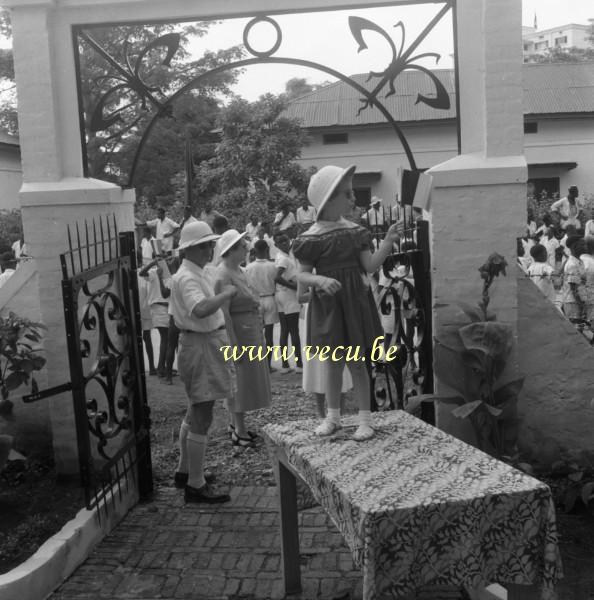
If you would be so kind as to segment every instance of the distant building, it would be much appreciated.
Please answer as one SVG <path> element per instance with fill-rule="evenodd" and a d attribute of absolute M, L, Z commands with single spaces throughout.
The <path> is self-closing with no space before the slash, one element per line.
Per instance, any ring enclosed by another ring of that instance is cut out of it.
<path fill-rule="evenodd" d="M 0 209 L 9 209 L 20 208 L 19 196 L 19 192 L 22 182 L 22 173 L 19 138 L 0 131 Z"/>
<path fill-rule="evenodd" d="M 532 55 L 545 53 L 548 49 L 557 48 L 568 48 L 573 47 L 582 48 L 586 48 L 592 45 L 588 38 L 592 31 L 592 25 L 570 24 L 558 27 L 540 30 L 529 27 L 523 27 L 522 37 L 524 54 L 527 59 Z"/>
<path fill-rule="evenodd" d="M 592 170 L 594 163 L 594 61 L 581 63 L 527 64 L 523 67 L 524 110 L 524 150 L 527 162 L 530 187 L 536 193 L 565 193 L 569 184 L 576 184 L 582 193 L 594 194 L 594 178 Z M 374 195 L 392 203 L 396 195 L 396 168 L 410 168 L 402 146 L 393 130 L 377 108 L 368 108 L 359 113 L 361 93 L 345 83 L 337 82 L 298 98 L 290 103 L 285 115 L 299 119 L 311 140 L 303 149 L 300 164 L 304 167 L 334 164 L 341 166 L 357 165 L 353 185 L 359 203 L 366 204 Z M 417 101 L 418 93 L 429 97 L 436 93 L 430 77 L 417 71 L 403 71 L 395 81 L 396 94 L 380 99 L 402 130 L 411 147 L 417 167 L 424 170 L 457 156 L 455 79 L 453 70 L 433 70 L 448 92 L 452 104 L 448 110 L 437 110 Z M 376 81 L 366 82 L 367 75 L 353 75 L 355 81 L 371 90 Z"/>

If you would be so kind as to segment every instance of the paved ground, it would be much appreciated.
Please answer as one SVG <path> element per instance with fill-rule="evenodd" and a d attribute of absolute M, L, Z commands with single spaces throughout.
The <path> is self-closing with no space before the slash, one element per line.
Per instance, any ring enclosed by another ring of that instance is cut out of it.
<path fill-rule="evenodd" d="M 276 488 L 272 487 L 232 488 L 232 502 L 224 506 L 184 505 L 182 491 L 171 488 L 160 488 L 153 503 L 136 506 L 114 532 L 103 541 L 84 564 L 51 596 L 51 600 L 77 600 L 103 598 L 166 599 L 279 599 L 285 597 L 281 573 L 279 523 Z M 354 570 L 351 556 L 340 535 L 319 508 L 299 512 L 303 593 L 301 598 L 361 598 L 361 572 Z"/>

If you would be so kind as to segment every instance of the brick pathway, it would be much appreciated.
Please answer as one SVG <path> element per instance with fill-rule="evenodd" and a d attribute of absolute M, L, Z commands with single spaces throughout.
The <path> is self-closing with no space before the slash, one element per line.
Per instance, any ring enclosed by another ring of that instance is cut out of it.
<path fill-rule="evenodd" d="M 95 550 L 83 565 L 51 596 L 50 600 L 77 600 L 103 598 L 127 598 L 141 600 L 171 599 L 246 600 L 282 599 L 284 595 L 281 567 L 279 522 L 276 487 L 250 487 L 231 489 L 232 502 L 222 506 L 184 505 L 182 491 L 171 488 L 159 488 L 153 503 L 136 506 L 125 519 Z M 292 598 L 329 600 L 335 598 L 359 599 L 361 595 L 361 574 L 354 567 L 351 555 L 338 532 L 321 509 L 314 508 L 299 512 L 301 562 L 303 594 Z"/>

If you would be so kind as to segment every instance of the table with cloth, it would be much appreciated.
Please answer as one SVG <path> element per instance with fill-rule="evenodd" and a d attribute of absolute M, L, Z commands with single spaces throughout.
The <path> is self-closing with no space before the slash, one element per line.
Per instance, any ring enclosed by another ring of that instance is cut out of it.
<path fill-rule="evenodd" d="M 363 570 L 363 599 L 374 600 L 384 596 L 403 597 L 426 585 L 448 585 L 480 590 L 490 583 L 538 585 L 541 600 L 555 599 L 554 584 L 563 574 L 557 543 L 554 503 L 548 486 L 403 411 L 373 413 L 374 439 L 361 443 L 351 440 L 356 423 L 353 417 L 343 418 L 343 428 L 331 437 L 318 437 L 313 432 L 317 421 L 307 420 L 265 426 L 264 433 L 270 454 L 278 471 L 285 586 L 289 593 L 300 589 L 299 553 L 297 523 L 297 494 L 305 488 L 330 516 L 352 552 L 356 565 Z"/>

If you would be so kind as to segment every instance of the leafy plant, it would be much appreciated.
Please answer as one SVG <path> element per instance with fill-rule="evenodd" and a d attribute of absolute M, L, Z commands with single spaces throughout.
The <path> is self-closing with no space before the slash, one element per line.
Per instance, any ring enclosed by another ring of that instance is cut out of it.
<path fill-rule="evenodd" d="M 500 382 L 513 347 L 513 331 L 510 325 L 496 322 L 496 314 L 489 310 L 490 298 L 489 291 L 492 284 L 499 275 L 506 275 L 507 262 L 503 256 L 493 252 L 479 270 L 483 283 L 482 297 L 477 306 L 459 305 L 472 322 L 449 330 L 436 341 L 436 372 L 439 380 L 457 392 L 458 396 L 446 398 L 435 398 L 440 402 L 458 405 L 452 412 L 453 416 L 471 421 L 480 448 L 498 458 L 515 456 L 518 431 L 517 400 L 523 385 L 523 378 L 504 383 Z"/>
<path fill-rule="evenodd" d="M 584 506 L 591 511 L 594 506 L 594 469 L 590 466 L 581 465 L 575 462 L 566 462 L 561 460 L 554 463 L 551 468 L 551 478 L 564 478 L 564 484 L 561 488 L 558 498 L 562 505 L 565 512 L 568 513 L 574 509 L 580 499 Z"/>
<path fill-rule="evenodd" d="M 32 372 L 42 370 L 47 360 L 39 354 L 44 349 L 38 346 L 42 338 L 41 330 L 46 328 L 43 324 L 34 322 L 10 312 L 8 317 L 0 317 L 0 416 L 9 416 L 12 412 L 12 403 L 9 399 L 10 393 L 24 384 L 31 384 L 32 393 L 37 392 L 38 386 Z"/>

